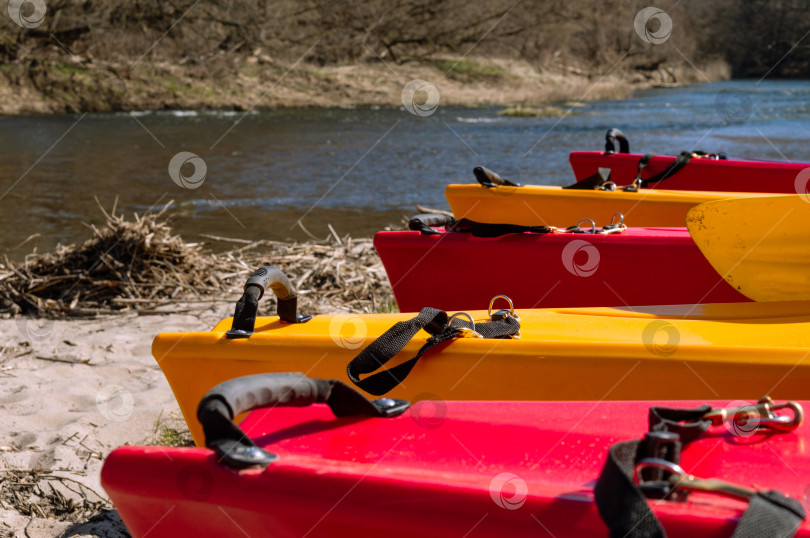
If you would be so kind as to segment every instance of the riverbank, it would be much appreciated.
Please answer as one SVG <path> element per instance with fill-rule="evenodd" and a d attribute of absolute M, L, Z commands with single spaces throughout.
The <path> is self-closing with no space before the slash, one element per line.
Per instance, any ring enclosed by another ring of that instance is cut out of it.
<path fill-rule="evenodd" d="M 730 77 L 730 67 L 720 60 L 697 67 L 662 64 L 647 70 L 626 70 L 619 64 L 591 71 L 563 65 L 537 66 L 524 61 L 470 57 L 463 58 L 445 57 L 399 65 L 389 61 L 360 62 L 349 65 L 316 66 L 305 62 L 284 63 L 258 51 L 251 55 L 223 53 L 202 65 L 155 61 L 142 63 L 98 60 L 86 56 L 74 55 L 34 60 L 23 59 L 0 66 L 0 114 L 127 111 L 177 109 L 221 109 L 248 110 L 256 108 L 400 105 L 404 85 L 413 79 L 425 80 L 437 87 L 441 104 L 472 106 L 540 106 L 552 103 L 625 98 L 638 89 L 725 80 Z"/>
<path fill-rule="evenodd" d="M 151 340 L 160 332 L 208 331 L 221 319 L 231 316 L 246 277 L 269 260 L 293 278 L 300 310 L 308 314 L 389 311 L 395 308 L 390 285 L 370 240 L 333 236 L 327 241 L 292 243 L 216 238 L 235 247 L 216 255 L 175 235 L 160 212 L 126 220 L 113 210 L 106 214 L 107 224 L 93 229 L 92 237 L 82 244 L 57 247 L 53 252 L 29 255 L 23 264 L 0 263 L 0 361 L 0 408 L 7 419 L 0 426 L 0 536 L 53 537 L 97 536 L 110 538 L 128 535 L 99 482 L 102 465 L 109 452 L 122 445 L 190 446 L 190 435 L 171 390 L 151 352 Z M 272 312 L 272 300 L 265 300 L 262 313 Z"/>

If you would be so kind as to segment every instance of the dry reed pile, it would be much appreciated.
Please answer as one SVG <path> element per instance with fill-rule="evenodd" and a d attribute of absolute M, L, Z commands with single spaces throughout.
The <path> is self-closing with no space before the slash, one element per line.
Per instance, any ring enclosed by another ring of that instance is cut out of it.
<path fill-rule="evenodd" d="M 13 263 L 6 258 L 0 265 L 0 312 L 48 317 L 78 316 L 83 317 L 119 311 L 151 312 L 160 307 L 198 301 L 235 301 L 247 276 L 261 265 L 275 265 L 288 275 L 298 292 L 301 308 L 311 313 L 342 311 L 369 312 L 390 309 L 393 302 L 391 289 L 381 263 L 369 239 L 336 238 L 329 241 L 296 243 L 215 239 L 243 243 L 242 247 L 220 254 L 208 253 L 200 243 L 187 243 L 172 231 L 165 214 L 168 204 L 160 212 L 135 216 L 131 221 L 113 212 L 104 212 L 106 223 L 101 227 L 90 226 L 93 236 L 81 245 L 58 246 L 53 252 L 30 255 L 23 263 Z"/>

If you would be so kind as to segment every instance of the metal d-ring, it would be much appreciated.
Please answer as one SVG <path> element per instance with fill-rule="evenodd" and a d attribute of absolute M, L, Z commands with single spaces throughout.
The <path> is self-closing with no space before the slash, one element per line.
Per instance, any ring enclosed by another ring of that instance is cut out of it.
<path fill-rule="evenodd" d="M 584 233 L 596 234 L 596 226 L 595 221 L 589 218 L 585 218 L 576 223 L 576 228 L 577 228 L 581 230 L 580 225 L 581 223 L 586 222 L 586 221 L 591 223 L 592 227 L 591 231 L 589 232 L 581 231 Z"/>
<path fill-rule="evenodd" d="M 621 212 L 617 212 L 612 215 L 610 223 L 602 228 L 602 230 L 598 233 L 603 234 L 611 234 L 620 233 L 628 228 L 624 223 L 624 216 Z M 614 223 L 615 218 L 618 214 L 619 219 L 619 223 Z"/>
<path fill-rule="evenodd" d="M 471 315 L 465 312 L 457 312 L 449 317 L 447 323 L 448 327 L 452 326 L 452 320 L 458 316 L 466 316 L 470 321 L 471 326 L 470 330 L 475 333 L 475 323 Z"/>
<path fill-rule="evenodd" d="M 492 309 L 495 302 L 500 298 L 505 299 L 509 303 L 510 313 L 511 316 L 516 319 L 519 319 L 515 311 L 514 306 L 512 300 L 508 296 L 504 295 L 497 295 L 491 299 L 488 309 L 488 315 L 491 319 L 492 313 Z"/>
<path fill-rule="evenodd" d="M 611 191 L 611 192 L 616 190 L 616 184 L 612 181 L 608 181 L 604 183 L 599 187 L 599 190 L 607 191 Z"/>

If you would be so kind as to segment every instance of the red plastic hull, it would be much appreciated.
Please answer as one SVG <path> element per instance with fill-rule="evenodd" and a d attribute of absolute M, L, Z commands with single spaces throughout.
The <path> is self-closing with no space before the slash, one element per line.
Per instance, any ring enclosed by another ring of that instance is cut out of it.
<path fill-rule="evenodd" d="M 630 228 L 621 234 L 607 235 L 564 234 L 511 234 L 495 238 L 478 238 L 466 233 L 445 233 L 438 236 L 424 235 L 416 231 L 378 232 L 373 240 L 390 280 L 400 312 L 413 312 L 427 306 L 449 310 L 485 309 L 493 296 L 503 294 L 511 298 L 517 308 L 625 306 L 714 303 L 749 301 L 717 274 L 695 245 L 685 228 Z"/>
<path fill-rule="evenodd" d="M 263 410 L 250 414 L 241 426 L 257 443 L 281 457 L 265 470 L 230 471 L 218 465 L 211 451 L 197 448 L 121 447 L 109 455 L 102 472 L 102 483 L 133 536 L 356 536 L 555 536 L 559 538 L 607 534 L 590 493 L 612 443 L 643 436 L 650 402 L 440 402 L 414 407 L 405 415 L 392 419 L 335 419 L 325 406 Z M 749 487 L 774 489 L 801 501 L 810 480 L 810 428 L 806 424 L 787 434 L 733 437 L 722 425 L 684 449 L 681 467 L 697 476 L 721 478 Z M 706 493 L 694 493 L 686 503 L 650 501 L 669 537 L 729 537 L 746 504 Z M 810 523 L 805 522 L 796 536 L 810 537 Z M 658 402 L 663 405 L 694 406 L 694 402 Z M 720 408 L 730 402 L 714 402 Z"/>
<path fill-rule="evenodd" d="M 684 168 L 662 182 L 650 184 L 650 188 L 660 187 L 669 190 L 690 190 L 806 194 L 810 178 L 810 163 L 790 163 L 693 158 Z M 606 154 L 602 152 L 572 152 L 569 157 L 577 182 L 597 173 L 599 167 L 611 169 L 611 180 L 618 185 L 630 185 L 638 174 L 638 163 L 642 156 L 638 154 Z M 661 172 L 674 162 L 675 156 L 655 156 L 642 172 L 642 178 L 651 177 Z M 800 176 L 800 172 L 807 169 L 809 170 Z"/>

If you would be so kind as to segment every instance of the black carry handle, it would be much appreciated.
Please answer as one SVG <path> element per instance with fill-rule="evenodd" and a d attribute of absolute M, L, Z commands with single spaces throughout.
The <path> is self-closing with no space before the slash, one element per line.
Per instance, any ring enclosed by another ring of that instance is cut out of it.
<path fill-rule="evenodd" d="M 434 213 L 429 213 L 427 214 L 420 214 L 413 217 L 409 220 L 408 226 L 410 230 L 423 232 L 423 234 L 432 235 L 441 234 L 433 229 L 457 222 L 456 219 L 451 216 Z"/>
<path fill-rule="evenodd" d="M 649 184 L 663 181 L 676 173 L 689 163 L 693 156 L 692 152 L 688 151 L 682 151 L 670 165 L 660 173 L 650 177 L 642 179 L 641 174 L 642 170 L 648 165 L 655 154 L 649 153 L 642 156 L 638 164 L 638 170 L 636 180 L 638 187 L 643 187 Z"/>
<path fill-rule="evenodd" d="M 507 186 L 519 187 L 521 185 L 503 177 L 497 173 L 482 166 L 478 166 L 474 168 L 473 172 L 476 179 L 480 184 L 486 187 Z"/>
<path fill-rule="evenodd" d="M 606 138 L 605 153 L 610 154 L 616 154 L 616 142 L 619 142 L 619 153 L 624 153 L 626 154 L 630 152 L 629 147 L 629 143 L 626 137 L 622 131 L 616 128 L 609 128 L 606 134 Z"/>
<path fill-rule="evenodd" d="M 409 407 L 409 402 L 387 398 L 370 400 L 351 387 L 340 381 L 309 378 L 301 373 L 269 373 L 236 378 L 217 385 L 205 395 L 198 406 L 197 417 L 203 427 L 206 447 L 214 449 L 223 465 L 238 469 L 257 466 L 264 467 L 279 457 L 259 447 L 233 422 L 233 418 L 242 413 L 262 408 L 285 407 L 304 407 L 317 403 L 327 403 L 336 417 L 361 416 L 390 418 L 404 413 Z"/>
<path fill-rule="evenodd" d="M 309 321 L 313 316 L 297 314 L 297 297 L 290 281 L 283 272 L 273 266 L 265 266 L 255 271 L 247 281 L 245 285 L 243 294 L 236 305 L 232 327 L 226 334 L 226 338 L 249 338 L 254 332 L 256 318 L 258 310 L 258 303 L 267 288 L 271 289 L 277 298 L 277 314 L 284 323 L 303 323 Z"/>

